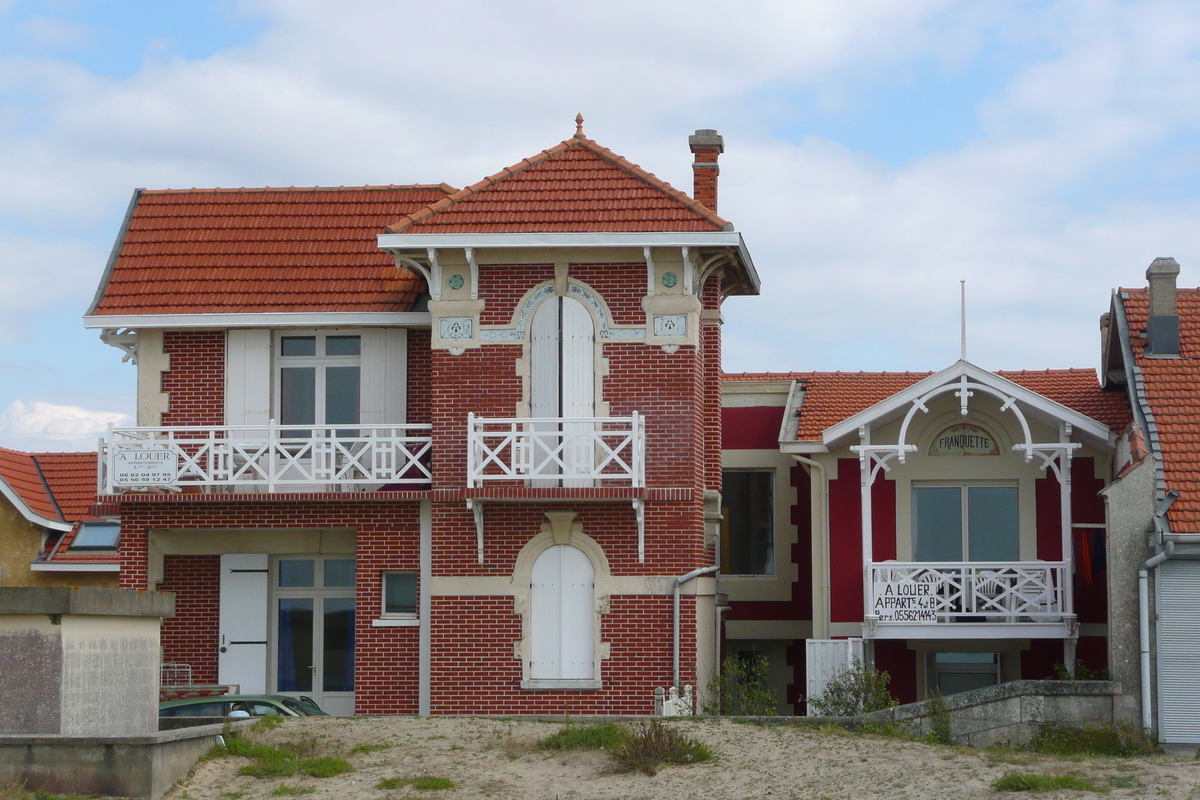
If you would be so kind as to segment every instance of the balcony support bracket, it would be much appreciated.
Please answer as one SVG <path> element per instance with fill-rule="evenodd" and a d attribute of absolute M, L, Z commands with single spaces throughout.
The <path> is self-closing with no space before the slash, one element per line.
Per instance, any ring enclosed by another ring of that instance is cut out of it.
<path fill-rule="evenodd" d="M 482 565 L 484 562 L 484 511 L 482 502 L 474 499 L 470 499 L 466 501 L 467 508 L 473 512 L 474 521 L 476 532 L 477 558 L 477 563 Z"/>
<path fill-rule="evenodd" d="M 644 563 L 645 559 L 645 501 L 641 499 L 634 499 L 632 504 L 637 520 L 638 546 L 638 563 Z"/>

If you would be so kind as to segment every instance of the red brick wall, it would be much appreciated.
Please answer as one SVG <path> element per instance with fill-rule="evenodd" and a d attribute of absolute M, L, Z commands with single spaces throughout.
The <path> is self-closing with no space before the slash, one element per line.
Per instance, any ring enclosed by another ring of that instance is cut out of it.
<path fill-rule="evenodd" d="M 480 271 L 479 296 L 487 301 L 480 317 L 480 325 L 506 325 L 511 323 L 513 313 L 519 301 L 533 286 L 554 279 L 554 264 L 520 265 L 484 265 Z"/>
<path fill-rule="evenodd" d="M 162 415 L 162 425 L 222 425 L 224 421 L 224 407 L 226 336 L 225 331 L 165 331 L 163 343 L 164 352 L 170 355 L 171 370 L 162 375 L 161 390 L 169 394 L 168 411 Z"/>
<path fill-rule="evenodd" d="M 163 591 L 175 593 L 176 616 L 164 618 L 161 633 L 164 661 L 190 664 L 192 668 L 192 680 L 194 684 L 217 684 L 217 662 L 219 642 L 219 599 L 220 555 L 169 555 L 164 557 L 164 580 L 159 588 Z"/>
<path fill-rule="evenodd" d="M 430 331 L 421 329 L 408 329 L 408 339 L 407 404 L 406 415 L 408 424 L 430 424 L 432 386 L 431 364 Z"/>

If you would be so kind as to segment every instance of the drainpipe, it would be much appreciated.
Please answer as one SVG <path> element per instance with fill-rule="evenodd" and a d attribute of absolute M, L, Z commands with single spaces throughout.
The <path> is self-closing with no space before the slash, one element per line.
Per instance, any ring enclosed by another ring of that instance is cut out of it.
<path fill-rule="evenodd" d="M 1143 728 L 1148 731 L 1152 729 L 1153 721 L 1151 702 L 1150 675 L 1150 646 L 1148 580 L 1149 571 L 1173 556 L 1175 549 L 1174 541 L 1168 541 L 1163 550 L 1144 562 L 1138 571 L 1139 599 L 1141 696 Z"/>
<path fill-rule="evenodd" d="M 677 690 L 681 690 L 680 679 L 680 589 L 682 584 L 702 575 L 716 573 L 719 569 L 719 564 L 697 569 L 674 579 L 674 613 L 673 622 L 674 686 Z"/>
<path fill-rule="evenodd" d="M 418 715 L 424 717 L 431 715 L 431 673 L 432 653 L 431 640 L 432 526 L 431 500 L 421 500 L 419 511 L 419 590 L 418 601 L 419 605 L 418 654 Z"/>

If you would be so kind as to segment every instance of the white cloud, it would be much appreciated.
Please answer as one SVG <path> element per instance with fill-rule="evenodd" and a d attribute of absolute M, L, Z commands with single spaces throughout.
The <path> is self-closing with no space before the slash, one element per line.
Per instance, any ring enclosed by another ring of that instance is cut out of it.
<path fill-rule="evenodd" d="M 95 410 L 74 406 L 53 404 L 41 401 L 25 402 L 18 400 L 12 402 L 0 415 L 0 435 L 7 446 L 22 449 L 94 449 L 98 437 L 106 432 L 109 425 L 121 425 L 131 421 L 129 414 Z"/>

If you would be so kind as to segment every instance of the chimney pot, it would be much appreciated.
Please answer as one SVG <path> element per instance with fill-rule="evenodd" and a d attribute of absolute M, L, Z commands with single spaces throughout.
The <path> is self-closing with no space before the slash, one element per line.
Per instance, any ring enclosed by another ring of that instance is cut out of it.
<path fill-rule="evenodd" d="M 697 129 L 694 135 L 689 136 L 689 147 L 695 157 L 693 163 L 693 197 L 715 213 L 717 209 L 717 188 L 719 172 L 718 159 L 720 154 L 724 152 L 723 137 L 713 129 Z"/>

